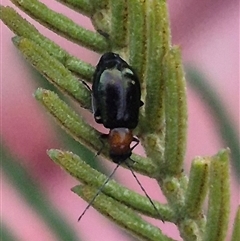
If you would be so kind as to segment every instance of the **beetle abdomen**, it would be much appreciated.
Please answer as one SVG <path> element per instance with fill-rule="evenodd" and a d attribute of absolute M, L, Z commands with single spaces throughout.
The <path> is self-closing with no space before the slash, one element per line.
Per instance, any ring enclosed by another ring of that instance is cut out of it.
<path fill-rule="evenodd" d="M 96 122 L 101 123 L 107 128 L 111 128 L 110 129 L 123 127 L 133 129 L 137 126 L 138 122 L 139 109 L 141 105 L 140 96 L 140 84 L 138 78 L 129 65 L 116 54 L 110 53 L 105 54 L 111 56 L 111 58 L 106 60 L 106 56 L 105 55 L 101 58 L 97 67 L 93 82 L 93 95 L 94 111 L 94 115 Z"/>

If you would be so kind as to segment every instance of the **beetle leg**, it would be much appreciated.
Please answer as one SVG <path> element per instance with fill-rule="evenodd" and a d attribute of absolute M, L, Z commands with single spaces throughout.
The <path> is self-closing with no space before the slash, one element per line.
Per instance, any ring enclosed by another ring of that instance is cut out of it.
<path fill-rule="evenodd" d="M 137 137 L 133 137 L 133 140 L 132 141 L 136 142 L 133 146 L 132 148 L 131 146 L 131 151 L 138 145 L 140 141 L 139 140 Z"/>
<path fill-rule="evenodd" d="M 100 29 L 97 29 L 97 32 L 101 35 L 107 39 L 109 39 L 110 35 L 109 37 L 109 34 Z"/>

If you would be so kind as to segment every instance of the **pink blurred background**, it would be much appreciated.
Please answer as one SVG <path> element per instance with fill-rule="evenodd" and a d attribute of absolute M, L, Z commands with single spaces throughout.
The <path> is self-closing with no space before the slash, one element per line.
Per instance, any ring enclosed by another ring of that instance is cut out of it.
<path fill-rule="evenodd" d="M 58 140 L 52 127 L 53 123 L 51 118 L 47 115 L 45 111 L 32 96 L 38 86 L 33 80 L 35 75 L 31 68 L 23 59 L 11 42 L 11 38 L 15 35 L 1 22 L 1 137 L 3 142 L 14 154 L 18 156 L 34 178 L 42 187 L 48 197 L 66 218 L 72 227 L 82 240 L 124 240 L 130 240 L 114 225 L 91 208 L 79 224 L 76 219 L 87 204 L 70 191 L 69 189 L 79 183 L 63 171 L 46 156 L 46 149 L 55 148 L 64 148 L 64 143 Z M 204 73 L 221 99 L 235 127 L 239 131 L 239 33 L 239 9 L 236 1 L 211 1 L 205 0 L 197 2 L 193 0 L 183 1 L 168 0 L 169 4 L 173 43 L 181 46 L 184 63 L 191 63 Z M 3 173 L 1 191 L 1 215 L 4 221 L 11 229 L 14 234 L 20 241 L 35 240 L 46 240 L 53 241 L 57 240 L 33 209 L 27 205 L 19 193 Z M 213 155 L 225 146 L 218 134 L 215 121 L 206 105 L 196 92 L 188 88 L 188 107 L 189 111 L 187 159 L 186 171 L 189 170 L 191 160 L 196 156 Z M 38 24 L 34 24 L 39 30 L 72 54 L 95 65 L 100 57 L 95 53 L 89 52 L 71 43 L 43 28 Z M 87 18 L 78 15 L 55 1 L 46 1 L 51 8 L 63 13 L 70 17 L 84 27 L 92 29 L 90 22 Z M 233 175 L 231 186 L 232 190 L 230 232 L 237 206 L 240 204 L 239 197 L 239 187 Z M 129 172 L 121 168 L 116 175 L 121 183 L 140 192 L 139 188 Z M 155 191 L 157 187 L 155 182 L 145 177 L 138 176 L 152 198 L 159 200 L 165 200 Z M 181 240 L 174 225 L 152 220 L 150 221 L 172 237 Z M 0 4 L 13 6 L 9 0 L 3 0 Z M 107 165 L 110 171 L 114 165 L 102 161 L 102 165 Z M 227 240 L 231 240 L 229 234 Z"/>

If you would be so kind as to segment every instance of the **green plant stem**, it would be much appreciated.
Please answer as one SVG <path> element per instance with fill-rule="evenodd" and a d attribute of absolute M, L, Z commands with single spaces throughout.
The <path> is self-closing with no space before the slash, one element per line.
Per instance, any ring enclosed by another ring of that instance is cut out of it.
<path fill-rule="evenodd" d="M 72 97 L 78 102 L 79 102 L 81 106 L 87 108 L 91 109 L 91 96 L 88 89 L 86 88 L 84 84 L 79 81 L 76 77 L 57 60 L 50 55 L 39 46 L 33 42 L 27 39 L 19 37 L 14 37 L 13 41 L 16 47 L 21 51 L 23 55 L 41 74 L 57 87 L 64 93 L 68 94 Z"/>
<path fill-rule="evenodd" d="M 159 213 L 165 219 L 173 221 L 176 217 L 173 216 L 173 212 L 165 205 L 162 205 L 157 202 L 154 202 L 155 206 L 157 207 L 159 212 L 158 214 L 147 198 L 140 195 L 120 185 L 113 180 L 110 180 L 105 186 L 102 191 L 107 195 L 132 208 L 146 215 L 154 217 L 159 219 Z M 90 167 L 89 165 L 82 160 L 76 155 L 70 152 L 65 152 L 58 150 L 53 149 L 48 151 L 48 154 L 52 160 L 63 168 L 82 183 L 93 186 L 98 189 L 101 187 L 107 178 L 107 176 Z"/>
<path fill-rule="evenodd" d="M 46 90 L 40 88 L 35 92 L 35 97 L 55 118 L 55 119 L 61 126 L 63 128 L 74 137 L 74 139 L 87 146 L 91 149 L 95 151 L 101 144 L 99 139 L 100 133 L 93 128 L 88 125 L 83 119 L 83 118 L 76 114 L 66 103 L 59 99 L 59 97 L 54 92 Z"/>
<path fill-rule="evenodd" d="M 177 177 L 170 176 L 166 176 L 158 181 L 160 186 L 162 189 L 162 191 L 166 197 L 170 206 L 177 212 L 179 213 L 180 209 L 183 207 L 185 200 L 185 191 L 180 185 L 181 179 L 185 178 L 183 172 L 182 174 L 177 176 Z"/>
<path fill-rule="evenodd" d="M 237 212 L 235 217 L 234 224 L 233 228 L 231 241 L 238 241 L 240 237 L 240 206 L 238 206 Z"/>
<path fill-rule="evenodd" d="M 144 16 L 145 6 L 145 4 L 140 4 L 141 0 L 129 0 L 128 2 L 127 0 L 128 16 L 128 31 L 129 59 L 129 63 L 136 71 L 137 72 L 140 79 L 142 92 L 142 97 L 144 98 L 146 94 L 146 87 L 143 80 L 144 72 L 146 68 L 146 50 L 145 46 L 146 42 L 146 24 Z"/>
<path fill-rule="evenodd" d="M 148 39 L 146 46 L 146 71 L 145 75 L 146 85 L 146 89 L 147 93 L 145 101 L 145 121 L 148 128 L 147 133 L 156 133 L 163 122 L 164 118 L 163 111 L 163 80 L 162 71 L 163 71 L 161 63 L 165 54 L 167 54 L 170 49 L 169 39 L 168 20 L 165 1 L 146 1 L 146 35 Z"/>
<path fill-rule="evenodd" d="M 97 52 L 105 52 L 108 48 L 108 44 L 104 37 L 97 33 L 87 30 L 73 22 L 72 20 L 61 14 L 55 12 L 42 3 L 36 0 L 23 0 L 25 1 L 17 0 L 12 0 L 10 1 L 20 8 L 37 21 L 48 28 L 60 35 L 76 43 L 91 49 Z"/>
<path fill-rule="evenodd" d="M 124 47 L 127 45 L 126 40 L 127 39 L 126 36 L 127 28 L 126 30 L 127 22 L 126 0 L 118 1 L 114 0 L 110 0 L 111 18 L 111 30 L 110 35 L 111 37 L 112 47 L 117 49 L 118 48 Z"/>
<path fill-rule="evenodd" d="M 206 228 L 204 237 L 203 241 L 224 241 L 225 239 L 228 225 L 230 208 L 230 196 L 229 183 L 230 179 L 229 168 L 229 150 L 221 150 L 217 155 L 212 158 L 210 168 L 210 180 L 209 187 L 210 187 L 208 208 Z"/>
<path fill-rule="evenodd" d="M 94 12 L 94 8 L 90 0 L 56 0 L 59 2 L 73 9 L 73 10 L 83 14 L 87 16 L 91 16 Z"/>
<path fill-rule="evenodd" d="M 12 8 L 7 6 L 5 7 L 0 5 L 0 17 L 5 24 L 17 35 L 31 40 L 37 44 L 41 48 L 46 51 L 52 56 L 58 60 L 70 70 L 73 71 L 88 81 L 91 81 L 93 73 L 95 68 L 89 64 L 82 61 L 71 55 L 55 43 L 44 36 L 40 33 L 38 31 L 35 27 L 24 19 Z"/>
<path fill-rule="evenodd" d="M 201 235 L 201 230 L 199 230 L 199 227 L 195 219 L 186 219 L 181 221 L 178 225 L 178 226 L 180 230 L 180 234 L 184 241 L 200 241 L 202 240 Z"/>
<path fill-rule="evenodd" d="M 197 218 L 202 215 L 202 207 L 208 190 L 209 170 L 210 162 L 210 158 L 206 158 L 198 157 L 193 160 L 191 168 L 188 186 L 186 193 L 185 208 L 186 216 L 188 216 L 191 218 Z"/>
<path fill-rule="evenodd" d="M 109 0 L 89 0 L 90 3 L 91 1 L 92 7 L 93 5 L 95 9 L 101 9 L 99 10 L 106 8 L 107 8 L 107 7 L 109 4 Z"/>
<path fill-rule="evenodd" d="M 175 59 L 177 53 L 177 49 L 173 49 L 173 50 L 169 52 L 169 55 L 165 57 L 166 61 L 166 67 L 167 65 L 166 71 L 164 75 L 166 79 L 165 82 L 165 92 L 164 90 L 165 96 L 165 108 L 166 128 L 165 142 L 164 161 L 165 159 L 164 167 L 167 171 L 173 174 L 180 173 L 182 166 L 182 160 L 178 160 L 178 154 L 179 134 L 178 136 L 179 130 L 179 111 L 178 106 L 179 100 L 178 91 L 177 74 L 177 70 L 176 66 Z"/>
<path fill-rule="evenodd" d="M 227 150 L 223 150 L 213 157 L 198 157 L 193 160 L 189 179 L 183 172 L 183 162 L 185 157 L 186 147 L 187 114 L 186 95 L 186 87 L 180 52 L 179 48 L 171 45 L 171 39 L 166 0 L 143 1 L 139 0 L 118 1 L 110 0 L 59 0 L 77 11 L 90 16 L 96 32 L 88 31 L 61 14 L 52 11 L 39 1 L 35 0 L 10 0 L 16 5 L 41 24 L 53 30 L 58 34 L 99 53 L 110 51 L 119 53 L 136 71 L 141 83 L 142 95 L 141 99 L 146 103 L 140 109 L 139 124 L 134 133 L 138 134 L 147 156 L 146 158 L 133 153 L 131 157 L 134 161 L 133 170 L 151 178 L 155 178 L 167 200 L 165 205 L 154 202 L 159 212 L 158 214 L 147 198 L 133 192 L 110 180 L 93 203 L 93 206 L 106 216 L 137 237 L 144 240 L 174 240 L 162 234 L 160 230 L 142 219 L 132 209 L 146 215 L 159 218 L 159 213 L 164 220 L 173 222 L 178 226 L 181 237 L 185 241 L 225 241 L 229 214 L 229 158 Z M 30 24 L 11 8 L 0 6 L 1 19 L 19 36 L 13 39 L 14 43 L 24 56 L 38 71 L 63 92 L 74 98 L 83 107 L 91 109 L 91 91 L 70 72 L 72 71 L 90 82 L 96 68 L 70 55 L 64 50 L 41 34 Z M 37 89 L 35 96 L 66 132 L 70 134 L 73 138 L 96 153 L 103 148 L 101 155 L 109 158 L 109 143 L 105 140 L 100 141 L 101 133 L 92 127 L 53 92 L 42 89 Z M 57 150 L 49 150 L 48 154 L 53 160 L 74 177 L 84 184 L 74 187 L 73 191 L 89 202 L 105 181 L 107 177 L 93 169 L 85 163 L 87 157 L 80 158 L 70 152 L 65 152 Z M 202 208 L 208 188 L 210 188 L 207 218 L 207 223 L 203 215 Z M 239 225 L 239 210 L 236 217 L 232 241 L 238 234 L 237 229 Z M 238 143 L 233 137 L 233 150 L 236 159 L 239 150 Z M 214 100 L 217 107 L 211 91 L 206 91 L 208 101 Z M 206 90 L 206 86 L 200 81 L 200 90 Z M 229 123 L 225 122 L 222 129 L 229 129 Z M 74 240 L 70 238 L 64 240 Z"/>
<path fill-rule="evenodd" d="M 172 163 L 173 167 L 175 165 L 174 171 L 178 172 L 180 170 L 183 165 L 185 158 L 186 149 L 187 143 L 187 122 L 188 118 L 187 107 L 187 101 L 186 86 L 185 73 L 183 67 L 180 49 L 177 46 L 175 49 L 175 68 L 177 84 L 177 92 L 178 100 L 177 104 L 178 110 L 178 133 L 177 150 L 177 154 L 176 161 Z"/>
<path fill-rule="evenodd" d="M 135 236 L 140 239 L 151 241 L 174 241 L 174 240 L 162 234 L 161 230 L 145 221 L 133 211 L 124 205 L 110 197 L 106 197 L 102 192 L 96 199 L 93 205 L 98 211 L 112 220 L 127 231 L 131 233 Z M 90 186 L 78 186 L 71 189 L 89 202 L 93 198 L 96 193 L 97 189 Z"/>
<path fill-rule="evenodd" d="M 39 88 L 35 94 L 36 99 L 41 102 L 41 103 L 60 125 L 64 130 L 68 133 L 77 141 L 86 146 L 90 149 L 97 153 L 102 145 L 100 138 L 101 133 L 100 133 L 86 123 L 81 116 L 77 115 L 74 111 L 53 92 L 48 90 L 46 90 Z M 150 159 L 142 157 L 138 155 L 133 155 L 133 157 L 136 162 L 132 169 L 143 174 L 151 177 L 155 177 L 157 172 L 156 166 Z M 109 148 L 107 149 L 103 148 L 105 149 L 100 153 L 106 157 L 108 157 Z M 104 145 L 108 145 L 105 141 Z"/>
<path fill-rule="evenodd" d="M 93 81 L 92 80 L 92 77 L 95 70 L 95 67 L 83 61 L 82 61 L 75 57 L 71 56 L 68 56 L 70 57 L 66 59 L 65 63 L 65 67 L 72 71 L 76 73 L 85 80 L 89 82 Z"/>
<path fill-rule="evenodd" d="M 141 136 L 141 141 L 144 147 L 148 157 L 152 158 L 152 159 L 156 164 L 158 167 L 158 175 L 159 177 L 161 173 L 164 173 L 164 169 L 162 168 L 164 165 L 164 152 L 165 146 L 164 139 L 159 137 L 159 135 L 157 134 L 148 134 Z M 164 134 L 163 135 L 164 137 Z"/>

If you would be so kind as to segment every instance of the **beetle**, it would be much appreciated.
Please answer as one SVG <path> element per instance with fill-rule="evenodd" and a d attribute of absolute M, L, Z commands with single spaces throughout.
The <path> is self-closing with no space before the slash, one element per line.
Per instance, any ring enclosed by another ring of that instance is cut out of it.
<path fill-rule="evenodd" d="M 139 112 L 139 108 L 144 104 L 141 100 L 141 94 L 140 83 L 136 73 L 117 53 L 107 52 L 100 59 L 93 77 L 92 94 L 92 101 L 94 116 L 96 122 L 104 125 L 104 127 L 110 129 L 109 134 L 107 135 L 103 135 L 103 137 L 107 137 L 110 146 L 110 150 L 109 154 L 111 159 L 116 163 L 123 162 L 130 157 L 134 148 L 140 142 L 137 138 L 133 136 L 132 130 L 136 128 L 138 124 Z M 137 143 L 132 147 L 129 146 L 134 140 Z"/>
<path fill-rule="evenodd" d="M 121 164 L 124 162 L 130 170 L 144 193 L 158 214 L 157 208 L 141 184 L 130 165 L 126 161 L 128 158 L 134 162 L 130 157 L 134 148 L 139 144 L 139 140 L 133 136 L 133 129 L 137 128 L 139 117 L 139 108 L 144 104 L 141 100 L 141 89 L 139 80 L 135 72 L 118 54 L 111 52 L 106 52 L 100 59 L 93 76 L 92 95 L 92 104 L 95 121 L 100 124 L 109 129 L 109 134 L 102 134 L 102 137 L 107 138 L 109 143 L 110 149 L 109 156 L 117 165 L 96 193 L 78 219 L 79 222 L 87 210 L 92 204 Z M 130 146 L 133 141 L 137 143 L 130 147 Z M 100 154 L 101 150 L 97 153 Z"/>

